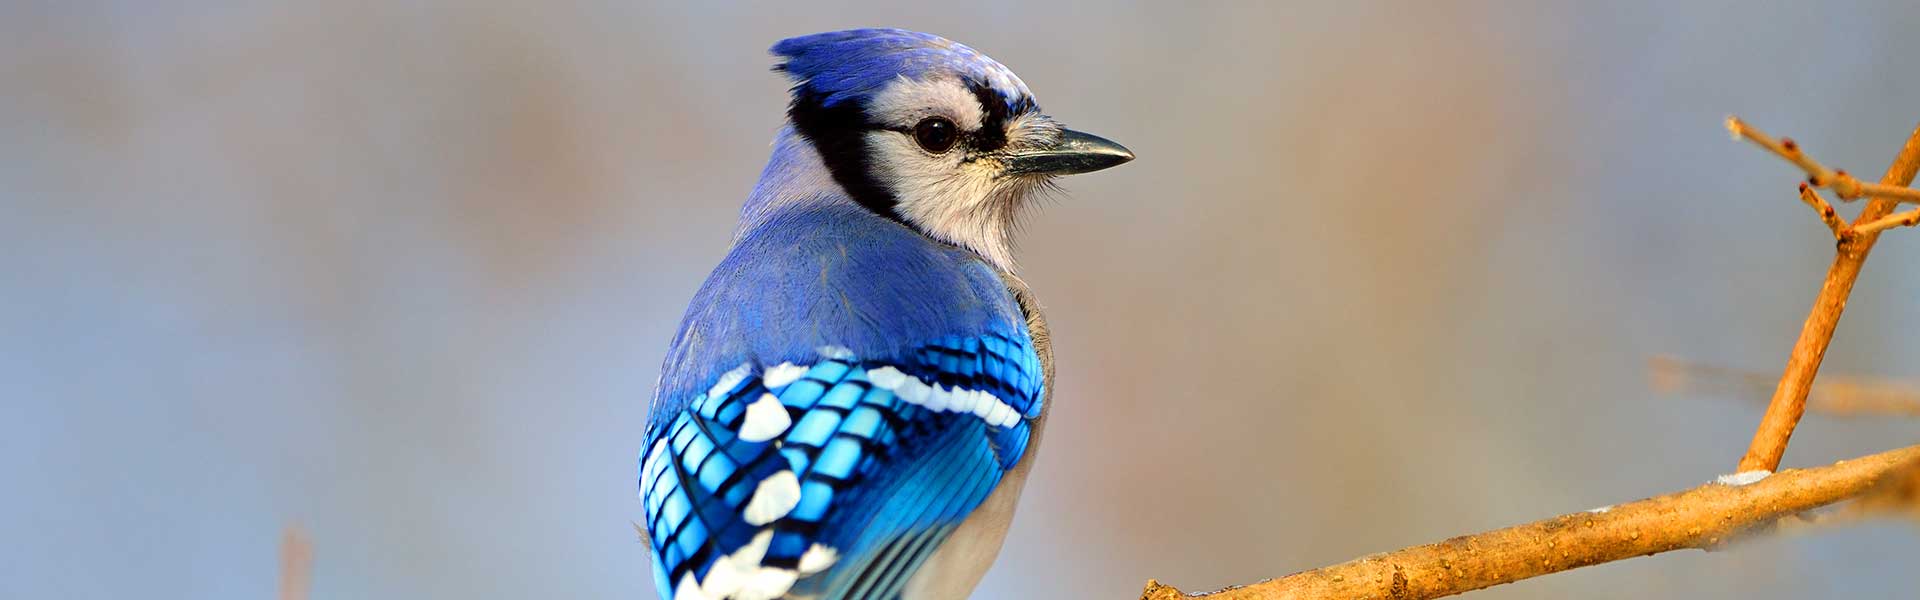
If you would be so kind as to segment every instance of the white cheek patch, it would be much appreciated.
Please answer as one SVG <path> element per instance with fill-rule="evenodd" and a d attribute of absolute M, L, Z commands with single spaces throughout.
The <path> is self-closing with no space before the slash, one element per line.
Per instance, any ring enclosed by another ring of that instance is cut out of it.
<path fill-rule="evenodd" d="M 884 181 L 902 204 L 937 202 L 962 206 L 976 205 L 992 187 L 992 173 L 983 169 L 978 173 L 971 173 L 963 163 L 967 152 L 960 146 L 941 154 L 932 154 L 922 149 L 910 135 L 892 131 L 875 131 L 867 134 L 866 139 L 872 158 L 871 165 L 877 178 Z"/>
<path fill-rule="evenodd" d="M 987 161 L 964 162 L 966 149 L 958 147 L 943 154 L 931 154 L 920 148 L 910 136 L 892 131 L 876 131 L 867 135 L 873 173 L 897 200 L 895 212 L 933 237 L 969 248 L 1004 269 L 1012 270 L 1011 213 L 1020 206 L 1020 199 L 1004 195 L 1006 180 L 998 177 L 998 165 Z"/>
<path fill-rule="evenodd" d="M 962 130 L 973 131 L 982 127 L 984 116 L 978 100 L 959 80 L 950 78 L 913 79 L 902 76 L 895 79 L 879 92 L 867 106 L 868 115 L 888 125 L 909 127 L 930 116 L 943 116 L 953 120 Z"/>

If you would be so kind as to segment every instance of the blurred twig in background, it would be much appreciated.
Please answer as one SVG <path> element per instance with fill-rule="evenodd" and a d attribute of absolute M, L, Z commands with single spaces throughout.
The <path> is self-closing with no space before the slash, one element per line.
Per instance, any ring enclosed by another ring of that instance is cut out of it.
<path fill-rule="evenodd" d="M 1899 202 L 1920 202 L 1920 191 L 1908 187 L 1920 166 L 1920 128 L 1916 128 L 1878 185 L 1861 182 L 1841 170 L 1831 170 L 1807 155 L 1790 138 L 1777 140 L 1730 116 L 1726 124 L 1736 138 L 1754 142 L 1801 168 L 1809 177 L 1801 187 L 1801 200 L 1814 207 L 1838 240 L 1836 256 L 1738 472 L 1707 485 L 1682 492 L 1365 557 L 1350 562 L 1211 593 L 1190 595 L 1150 579 L 1141 600 L 1211 599 L 1232 600 L 1338 598 L 1436 598 L 1590 565 L 1687 548 L 1713 549 L 1746 532 L 1767 529 L 1814 509 L 1850 499 L 1852 514 L 1914 512 L 1920 492 L 1920 445 L 1809 469 L 1774 473 L 1806 405 L 1813 382 L 1859 272 L 1879 233 L 1893 226 L 1920 223 L 1920 211 L 1890 216 Z M 1673 363 L 1665 383 L 1683 386 L 1696 374 L 1724 381 L 1740 381 L 1740 373 Z M 1815 189 L 1831 189 L 1843 200 L 1873 198 L 1852 225 L 1844 222 Z M 1866 396 L 1857 393 L 1839 395 L 1858 403 Z M 1660 385 L 1661 364 L 1656 363 L 1656 385 Z"/>
<path fill-rule="evenodd" d="M 311 571 L 313 555 L 311 545 L 304 532 L 297 526 L 288 526 L 284 531 L 280 549 L 281 569 L 279 600 L 307 600 L 311 579 Z"/>
<path fill-rule="evenodd" d="M 1920 382 L 1882 378 L 1826 375 L 1812 387 L 1806 403 L 1806 411 L 1834 416 L 1853 417 L 1920 416 Z M 1758 400 L 1765 397 L 1776 385 L 1775 378 L 1758 372 L 1699 363 L 1661 354 L 1648 360 L 1652 387 L 1658 394 L 1733 397 Z"/>

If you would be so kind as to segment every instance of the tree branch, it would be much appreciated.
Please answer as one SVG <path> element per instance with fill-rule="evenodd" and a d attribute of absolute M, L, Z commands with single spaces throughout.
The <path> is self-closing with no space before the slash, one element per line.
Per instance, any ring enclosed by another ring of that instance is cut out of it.
<path fill-rule="evenodd" d="M 1920 225 L 1920 208 L 1896 214 L 1893 214 L 1883 218 L 1867 222 L 1852 229 L 1859 233 L 1877 233 L 1895 227 L 1905 226 L 1909 227 Z"/>
<path fill-rule="evenodd" d="M 1830 169 L 1803 153 L 1795 141 L 1789 138 L 1774 139 L 1748 125 L 1736 117 L 1729 117 L 1725 125 L 1736 140 L 1745 139 L 1771 151 L 1799 167 L 1808 174 L 1810 183 L 1817 187 L 1832 189 L 1844 202 L 1866 197 L 1889 200 L 1895 202 L 1920 203 L 1920 190 L 1907 187 L 1913 176 L 1909 176 L 1902 182 L 1888 181 L 1885 177 L 1879 184 L 1862 182 L 1845 171 Z"/>
<path fill-rule="evenodd" d="M 1838 238 L 1837 254 L 1738 473 L 1693 490 L 1361 558 L 1350 562 L 1208 594 L 1188 595 L 1150 579 L 1141 600 L 1209 599 L 1238 600 L 1325 598 L 1435 598 L 1584 566 L 1685 548 L 1714 548 L 1743 533 L 1781 523 L 1784 518 L 1866 493 L 1891 475 L 1898 475 L 1900 498 L 1920 497 L 1920 445 L 1817 468 L 1774 473 L 1806 405 L 1807 397 L 1846 302 L 1866 258 L 1882 229 L 1920 221 L 1920 215 L 1889 217 L 1899 202 L 1920 200 L 1920 192 L 1907 188 L 1920 168 L 1920 128 L 1916 128 L 1879 184 L 1864 184 L 1843 171 L 1832 170 L 1806 155 L 1789 139 L 1776 140 L 1730 116 L 1726 124 L 1736 138 L 1750 140 L 1798 166 L 1809 175 L 1801 199 L 1814 207 Z M 1830 188 L 1843 200 L 1873 197 L 1854 224 L 1847 226 L 1811 188 Z"/>
<path fill-rule="evenodd" d="M 1818 467 L 1772 474 L 1743 474 L 1681 492 L 1414 547 L 1212 593 L 1191 595 L 1150 580 L 1141 600 L 1257 600 L 1325 598 L 1368 598 L 1417 599 L 1441 597 L 1590 565 L 1687 548 L 1713 549 L 1746 532 L 1767 527 L 1783 518 L 1861 495 L 1881 484 L 1920 470 L 1920 445 Z M 1747 485 L 1737 484 L 1751 477 L 1765 477 Z"/>
<path fill-rule="evenodd" d="M 1803 202 L 1814 208 L 1821 218 L 1822 222 L 1831 230 L 1837 240 L 1844 241 L 1849 234 L 1851 228 L 1844 220 L 1840 218 L 1833 206 L 1820 196 L 1817 190 L 1808 183 L 1802 183 L 1799 187 L 1800 196 Z"/>
<path fill-rule="evenodd" d="M 1837 253 L 1794 348 L 1766 412 L 1744 457 L 1740 460 L 1738 471 L 1776 470 L 1792 434 L 1804 412 L 1806 399 L 1862 266 L 1879 235 L 1879 229 L 1869 231 L 1862 228 L 1840 236 Z M 1731 116 L 1726 124 L 1736 138 L 1747 139 L 1773 152 L 1806 171 L 1813 186 L 1831 188 L 1845 200 L 1882 188 L 1893 187 L 1914 193 L 1908 186 L 1920 169 L 1920 127 L 1916 129 L 1877 187 L 1870 187 L 1839 171 L 1832 171 L 1806 155 L 1790 140 L 1777 141 Z M 1898 203 L 1886 195 L 1876 195 L 1863 211 L 1856 224 L 1874 223 L 1890 214 Z"/>

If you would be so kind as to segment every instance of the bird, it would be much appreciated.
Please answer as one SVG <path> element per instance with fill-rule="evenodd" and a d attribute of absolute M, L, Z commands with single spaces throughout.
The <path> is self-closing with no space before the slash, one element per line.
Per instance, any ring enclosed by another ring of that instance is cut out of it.
<path fill-rule="evenodd" d="M 1032 292 L 1016 272 L 1014 237 L 1022 214 L 1061 177 L 1128 163 L 1135 155 L 1120 143 L 1066 128 L 1039 109 L 1027 85 L 1004 65 L 967 46 L 927 33 L 877 28 L 826 32 L 784 39 L 771 47 L 778 71 L 791 80 L 789 103 L 769 160 L 741 209 L 728 251 L 693 297 L 665 356 L 640 450 L 638 488 L 645 521 L 637 524 L 648 547 L 656 590 L 666 600 L 942 600 L 968 597 L 999 553 L 1043 432 L 1054 374 L 1050 333 Z"/>

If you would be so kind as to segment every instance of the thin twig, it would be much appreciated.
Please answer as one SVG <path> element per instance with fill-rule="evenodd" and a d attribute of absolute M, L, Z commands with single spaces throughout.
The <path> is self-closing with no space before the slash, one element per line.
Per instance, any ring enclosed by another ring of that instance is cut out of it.
<path fill-rule="evenodd" d="M 1805 409 L 1805 402 L 1851 292 L 1867 256 L 1878 238 L 1878 230 L 1842 237 L 1835 257 L 1761 422 L 1749 447 L 1739 464 L 1739 471 L 1776 470 L 1792 434 Z M 1806 155 L 1790 140 L 1778 141 L 1730 116 L 1726 124 L 1736 138 L 1747 139 L 1779 155 L 1808 173 L 1812 185 L 1834 189 L 1843 199 L 1861 192 L 1861 186 L 1843 171 L 1832 171 Z M 1904 188 L 1911 183 L 1920 165 L 1920 128 L 1916 128 L 1900 153 L 1881 180 L 1882 185 Z M 1876 222 L 1892 212 L 1898 203 L 1886 197 L 1875 197 L 1854 223 L 1862 225 Z"/>
<path fill-rule="evenodd" d="M 1769 526 L 1786 517 L 1855 497 L 1920 465 L 1920 445 L 1813 468 L 1783 471 L 1745 485 L 1714 483 L 1672 494 L 1365 557 L 1350 562 L 1211 593 L 1190 595 L 1150 580 L 1141 600 L 1255 600 L 1344 598 L 1387 598 L 1405 600 L 1441 597 L 1590 565 L 1687 548 L 1713 549 L 1746 532 Z"/>
<path fill-rule="evenodd" d="M 1920 189 L 1908 188 L 1911 178 L 1905 183 L 1892 183 L 1884 180 L 1880 183 L 1870 183 L 1862 182 L 1845 171 L 1830 169 L 1805 154 L 1794 140 L 1787 138 L 1775 139 L 1755 129 L 1736 117 L 1729 116 L 1726 122 L 1727 127 L 1736 140 L 1745 139 L 1763 147 L 1793 163 L 1807 173 L 1810 183 L 1817 187 L 1832 189 L 1844 201 L 1850 201 L 1865 197 L 1920 204 Z"/>
<path fill-rule="evenodd" d="M 1851 231 L 1850 226 L 1842 219 L 1838 215 L 1833 206 L 1820 196 L 1817 190 L 1807 183 L 1802 182 L 1799 186 L 1800 199 L 1816 210 L 1822 221 L 1832 232 L 1837 240 L 1844 240 Z"/>
<path fill-rule="evenodd" d="M 1876 233 L 1896 227 L 1912 227 L 1920 224 L 1920 209 L 1917 209 L 1891 215 L 1851 228 L 1856 234 L 1865 233 Z"/>

